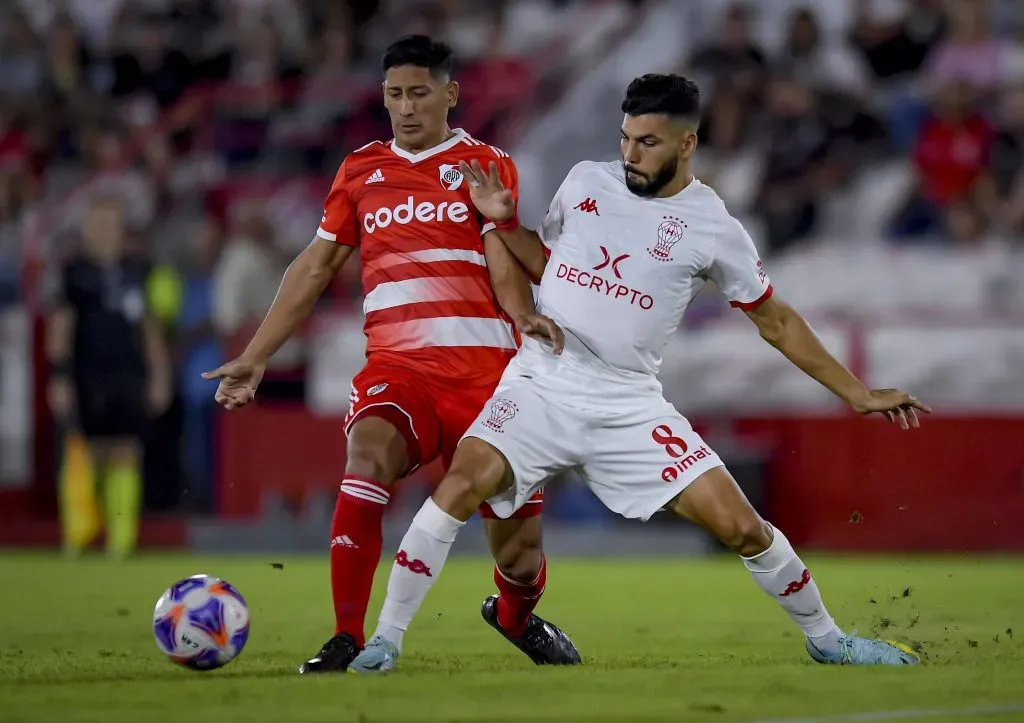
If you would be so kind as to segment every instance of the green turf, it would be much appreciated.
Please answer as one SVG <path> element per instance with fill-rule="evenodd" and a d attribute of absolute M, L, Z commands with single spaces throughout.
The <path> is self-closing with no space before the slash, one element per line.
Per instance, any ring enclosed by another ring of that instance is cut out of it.
<path fill-rule="evenodd" d="M 798 632 L 734 559 L 641 561 L 553 560 L 541 613 L 564 627 L 579 645 L 587 664 L 574 669 L 537 669 L 482 622 L 477 607 L 492 587 L 490 567 L 484 559 L 456 559 L 448 566 L 408 635 L 399 673 L 375 680 L 343 675 L 304 679 L 295 674 L 297 663 L 317 650 L 332 628 L 326 558 L 276 559 L 145 556 L 121 565 L 94 558 L 71 563 L 51 556 L 0 555 L 0 721 L 101 721 L 105 723 L 216 720 L 245 723 L 499 721 L 739 721 L 898 709 L 947 709 L 1024 703 L 1024 610 L 1022 561 L 969 556 L 923 560 L 816 558 L 809 562 L 841 625 L 922 643 L 928 665 L 902 669 L 855 669 L 809 664 Z M 220 671 L 201 674 L 174 667 L 157 651 L 150 628 L 152 606 L 167 584 L 197 571 L 224 577 L 240 589 L 251 605 L 252 633 L 242 657 Z M 1024 720 L 1024 711 L 983 718 L 995 721 Z M 387 569 L 382 569 L 376 592 L 381 596 Z"/>

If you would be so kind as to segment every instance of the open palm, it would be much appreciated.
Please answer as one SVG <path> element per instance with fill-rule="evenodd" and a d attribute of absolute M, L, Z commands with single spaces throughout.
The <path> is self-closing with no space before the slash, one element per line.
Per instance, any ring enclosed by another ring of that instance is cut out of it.
<path fill-rule="evenodd" d="M 478 211 L 491 221 L 502 222 L 511 219 L 515 213 L 515 201 L 511 190 L 506 188 L 500 178 L 496 163 L 492 161 L 489 165 L 489 170 L 485 171 L 478 160 L 473 160 L 471 165 L 464 161 L 460 161 L 459 168 L 469 184 L 471 199 Z"/>
<path fill-rule="evenodd" d="M 906 429 L 919 427 L 918 411 L 930 414 L 932 409 L 901 389 L 889 389 L 875 389 L 869 390 L 867 396 L 853 405 L 855 410 L 861 414 L 881 413 L 888 418 L 890 422 L 899 424 L 902 429 Z"/>

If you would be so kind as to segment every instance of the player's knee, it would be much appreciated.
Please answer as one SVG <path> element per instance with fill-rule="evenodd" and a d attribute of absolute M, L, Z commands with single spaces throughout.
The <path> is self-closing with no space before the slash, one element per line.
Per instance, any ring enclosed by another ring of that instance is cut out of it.
<path fill-rule="evenodd" d="M 752 510 L 750 514 L 738 516 L 731 519 L 718 530 L 718 535 L 721 541 L 733 551 L 743 557 L 752 557 L 765 551 L 770 547 L 772 539 L 772 527 Z"/>
<path fill-rule="evenodd" d="M 141 451 L 139 443 L 133 439 L 125 438 L 123 439 L 106 440 L 93 444 L 93 453 L 107 464 L 117 466 L 137 466 L 141 460 Z"/>
<path fill-rule="evenodd" d="M 506 461 L 494 448 L 479 440 L 466 439 L 458 448 L 448 473 L 435 491 L 433 498 L 439 507 L 458 519 L 466 520 L 475 512 L 484 501 L 499 491 L 508 474 Z"/>
<path fill-rule="evenodd" d="M 395 482 L 404 472 L 408 465 L 408 455 L 405 438 L 394 426 L 385 420 L 374 417 L 367 417 L 356 422 L 351 429 L 348 440 L 345 474 L 374 480 L 381 484 L 389 485 Z"/>
<path fill-rule="evenodd" d="M 479 477 L 471 472 L 451 470 L 445 477 L 433 494 L 433 499 L 439 507 L 458 519 L 467 521 L 472 515 L 489 496 L 485 485 Z"/>

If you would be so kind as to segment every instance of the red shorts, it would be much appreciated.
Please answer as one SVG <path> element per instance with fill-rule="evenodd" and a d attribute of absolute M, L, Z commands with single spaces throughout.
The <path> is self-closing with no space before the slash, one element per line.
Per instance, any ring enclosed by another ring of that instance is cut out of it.
<path fill-rule="evenodd" d="M 353 379 L 349 410 L 344 425 L 346 436 L 357 420 L 374 415 L 393 424 L 406 440 L 409 465 L 405 476 L 440 456 L 446 470 L 450 467 L 458 443 L 492 395 L 498 380 L 482 385 L 448 384 L 431 376 L 419 375 L 408 369 L 391 364 L 370 362 Z M 543 492 L 539 492 L 512 516 L 518 519 L 531 517 L 541 514 Z M 493 519 L 498 518 L 485 502 L 480 509 L 481 517 Z"/>

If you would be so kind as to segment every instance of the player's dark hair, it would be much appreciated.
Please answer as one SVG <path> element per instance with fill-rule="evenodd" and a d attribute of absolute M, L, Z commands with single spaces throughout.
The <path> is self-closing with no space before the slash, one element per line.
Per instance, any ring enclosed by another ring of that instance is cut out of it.
<path fill-rule="evenodd" d="M 646 74 L 633 80 L 628 87 L 620 109 L 625 113 L 634 116 L 650 114 L 663 114 L 691 122 L 696 126 L 699 121 L 701 110 L 701 96 L 699 88 L 693 81 L 676 74 Z"/>
<path fill-rule="evenodd" d="M 410 35 L 401 38 L 388 47 L 383 56 L 381 66 L 384 73 L 392 68 L 407 65 L 425 68 L 432 73 L 448 75 L 452 74 L 454 63 L 454 52 L 450 46 L 424 35 Z"/>

